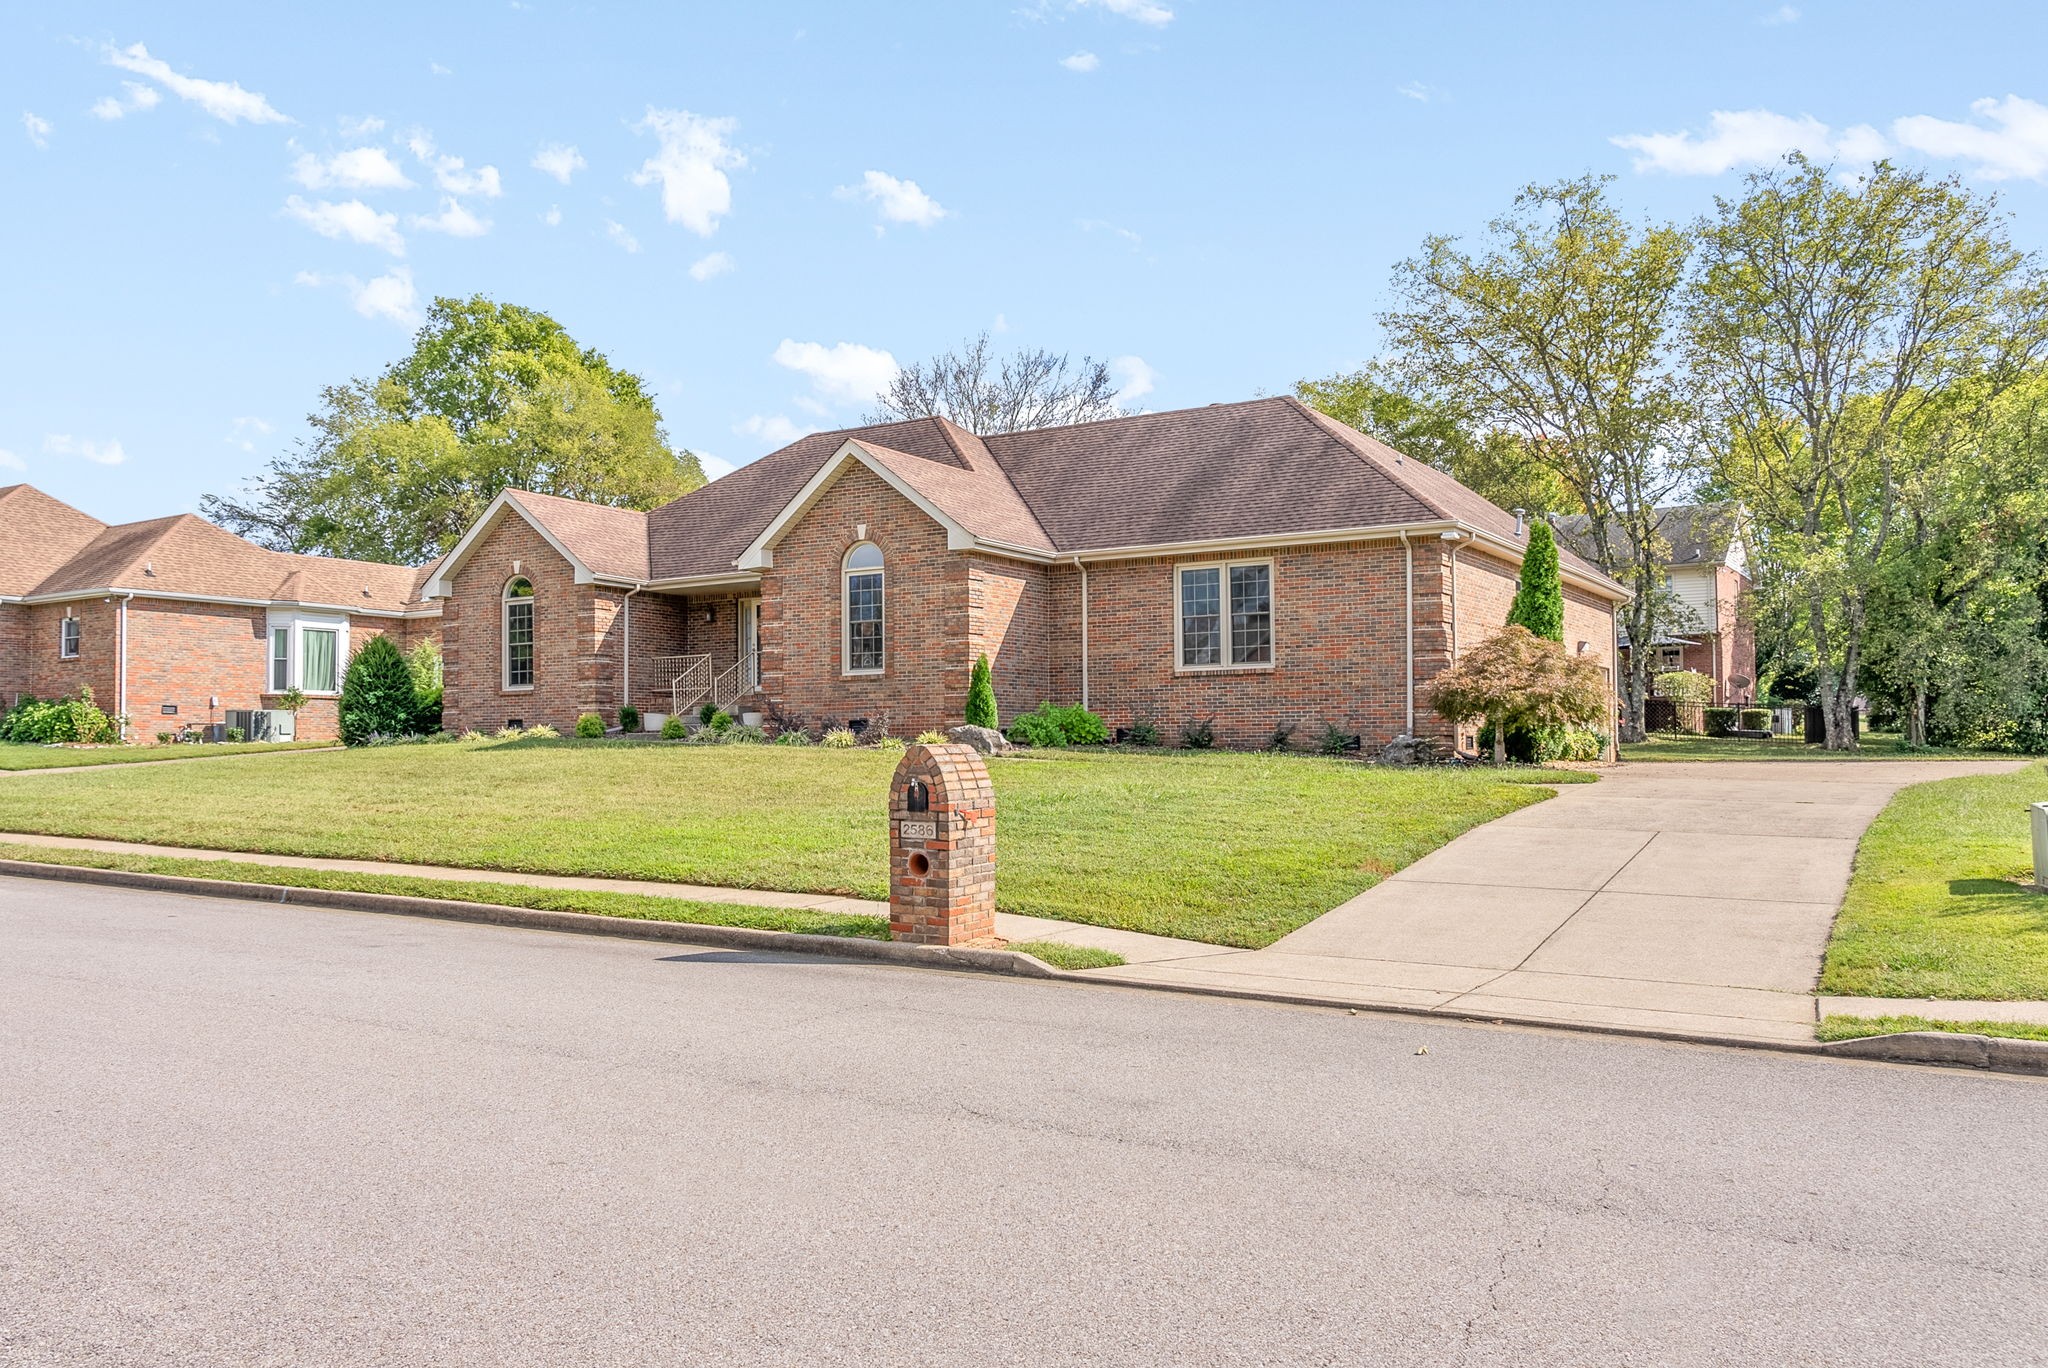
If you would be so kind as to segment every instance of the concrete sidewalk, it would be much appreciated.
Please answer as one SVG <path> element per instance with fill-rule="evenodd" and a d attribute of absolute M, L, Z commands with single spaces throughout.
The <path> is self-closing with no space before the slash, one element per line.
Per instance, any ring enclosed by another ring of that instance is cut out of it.
<path fill-rule="evenodd" d="M 1557 797 L 1476 829 L 1267 948 L 1090 972 L 1095 977 L 1510 1020 L 1773 1042 L 1810 1042 L 1817 1016 L 1813 989 L 1860 835 L 1898 789 L 1912 783 L 2017 767 L 2020 762 L 1818 762 L 1647 764 L 1606 771 L 1598 784 L 1562 787 Z M 1988 1018 L 1992 1004 L 1950 1004 L 1950 1012 Z"/>

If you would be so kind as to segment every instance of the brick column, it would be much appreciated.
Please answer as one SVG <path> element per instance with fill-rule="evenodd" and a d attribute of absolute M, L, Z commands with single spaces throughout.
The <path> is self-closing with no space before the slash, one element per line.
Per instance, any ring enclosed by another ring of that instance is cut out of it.
<path fill-rule="evenodd" d="M 893 775 L 889 798 L 890 830 L 890 921 L 892 940 L 934 945 L 994 944 L 993 893 L 995 866 L 994 831 L 995 803 L 991 780 L 979 754 L 967 745 L 911 745 Z"/>

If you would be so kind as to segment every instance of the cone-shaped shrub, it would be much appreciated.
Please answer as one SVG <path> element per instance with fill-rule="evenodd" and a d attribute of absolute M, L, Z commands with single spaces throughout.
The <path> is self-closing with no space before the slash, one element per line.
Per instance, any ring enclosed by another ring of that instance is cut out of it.
<path fill-rule="evenodd" d="M 1558 552 L 1551 526 L 1540 517 L 1531 523 L 1517 590 L 1507 618 L 1507 623 L 1524 627 L 1537 637 L 1560 642 L 1564 639 L 1563 603 Z"/>
<path fill-rule="evenodd" d="M 344 745 L 360 745 L 375 735 L 393 736 L 411 734 L 420 709 L 413 674 L 404 655 L 387 636 L 377 636 L 369 640 L 351 656 L 343 683 L 339 711 L 339 729 Z"/>
<path fill-rule="evenodd" d="M 966 725 L 995 729 L 999 728 L 999 712 L 992 681 L 992 672 L 988 658 L 984 652 L 978 658 L 972 672 L 965 711 Z"/>

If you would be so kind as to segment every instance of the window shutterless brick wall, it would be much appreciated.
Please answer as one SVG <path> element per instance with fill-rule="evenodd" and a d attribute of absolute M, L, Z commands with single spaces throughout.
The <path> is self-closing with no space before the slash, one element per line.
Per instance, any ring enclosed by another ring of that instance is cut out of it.
<path fill-rule="evenodd" d="M 1053 691 L 1054 573 L 1050 567 L 989 557 L 969 557 L 967 582 L 969 635 L 967 654 L 970 671 L 975 658 L 984 652 L 990 657 L 993 682 L 1003 722 L 1046 701 L 1056 701 Z M 965 692 L 954 705 L 958 714 L 964 716 Z"/>
<path fill-rule="evenodd" d="M 19 604 L 0 604 L 0 706 L 10 706 L 29 689 L 29 609 Z"/>
<path fill-rule="evenodd" d="M 528 727 L 543 722 L 567 732 L 582 712 L 601 712 L 608 723 L 616 721 L 621 648 L 620 611 L 624 591 L 575 584 L 573 567 L 520 516 L 508 513 L 475 547 L 454 578 L 451 597 L 443 602 L 444 725 L 453 730 L 494 731 L 515 717 Z M 505 689 L 501 645 L 503 589 L 515 574 L 523 575 L 534 587 L 534 686 L 530 689 Z"/>
<path fill-rule="evenodd" d="M 836 481 L 773 550 L 774 566 L 763 575 L 763 692 L 789 722 L 812 727 L 859 718 L 888 722 L 895 735 L 911 736 L 924 729 L 959 724 L 972 662 L 967 557 L 947 550 L 944 529 L 865 468 L 855 464 Z M 884 555 L 885 666 L 879 675 L 849 676 L 843 671 L 841 577 L 845 553 L 859 541 L 861 524 Z"/>
<path fill-rule="evenodd" d="M 91 686 L 98 705 L 110 714 L 118 710 L 118 609 L 116 600 L 96 599 L 79 602 L 35 605 L 27 608 L 28 663 L 26 692 L 43 699 L 73 694 L 82 686 Z M 60 658 L 59 622 L 68 614 L 80 620 L 79 657 L 68 660 Z"/>

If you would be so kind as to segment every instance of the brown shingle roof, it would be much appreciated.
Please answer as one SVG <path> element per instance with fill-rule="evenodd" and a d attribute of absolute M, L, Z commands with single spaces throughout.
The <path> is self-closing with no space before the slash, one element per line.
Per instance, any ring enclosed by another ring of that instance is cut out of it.
<path fill-rule="evenodd" d="M 272 551 L 249 542 L 189 513 L 108 527 L 86 519 L 98 533 L 72 548 L 32 583 L 0 589 L 10 594 L 41 596 L 109 589 L 154 595 L 297 602 L 392 613 L 419 604 L 420 572 L 411 567 Z M 52 541 L 65 541 L 83 515 L 31 489 L 37 501 L 22 502 L 16 488 L 0 492 L 0 550 L 23 537 L 16 527 L 47 528 Z"/>
<path fill-rule="evenodd" d="M 648 578 L 648 513 L 520 490 L 507 491 L 522 510 L 562 544 L 592 572 L 601 577 L 641 580 Z"/>
<path fill-rule="evenodd" d="M 0 595 L 14 596 L 27 593 L 106 530 L 106 525 L 29 485 L 17 484 L 0 488 Z"/>
<path fill-rule="evenodd" d="M 1287 536 L 1436 522 L 1461 522 L 1510 542 L 1516 541 L 1514 517 L 1450 477 L 1316 412 L 1289 396 L 980 437 L 935 418 L 812 434 L 646 515 L 651 578 L 659 580 L 731 574 L 740 555 L 848 439 L 857 442 L 888 470 L 978 537 L 1061 554 L 1266 536 Z M 1566 566 L 1583 574 L 1599 575 L 1590 563 L 1566 549 Z"/>

